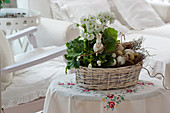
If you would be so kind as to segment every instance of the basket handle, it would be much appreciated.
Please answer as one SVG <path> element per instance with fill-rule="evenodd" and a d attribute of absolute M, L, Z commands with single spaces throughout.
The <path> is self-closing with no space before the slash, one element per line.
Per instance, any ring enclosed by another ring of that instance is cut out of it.
<path fill-rule="evenodd" d="M 167 90 L 169 90 L 169 88 L 165 86 L 165 81 L 164 83 L 165 79 L 165 78 L 162 73 L 157 73 L 153 76 L 152 77 L 148 69 L 144 67 L 141 67 L 146 70 L 148 74 L 151 78 L 155 78 L 157 75 L 161 75 L 163 79 L 162 83 L 164 88 Z"/>

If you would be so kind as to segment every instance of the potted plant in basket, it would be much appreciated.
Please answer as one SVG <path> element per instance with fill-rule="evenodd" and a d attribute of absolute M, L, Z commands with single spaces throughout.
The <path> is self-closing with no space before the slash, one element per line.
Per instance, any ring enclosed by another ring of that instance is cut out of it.
<path fill-rule="evenodd" d="M 87 17 L 82 17 L 80 20 L 80 24 L 75 24 L 75 27 L 79 27 L 81 30 L 81 35 L 77 38 L 70 42 L 66 43 L 67 49 L 67 53 L 64 58 L 67 60 L 67 64 L 66 71 L 72 68 L 77 68 L 76 75 L 76 80 L 77 84 L 86 88 L 93 89 L 103 89 L 120 88 L 129 86 L 137 83 L 139 73 L 142 66 L 142 60 L 144 59 L 144 55 L 136 51 L 141 48 L 142 39 L 134 40 L 135 41 L 121 43 L 117 39 L 118 35 L 118 31 L 113 28 L 107 26 L 107 24 L 112 24 L 115 19 L 115 14 L 108 12 L 104 12 L 96 15 L 97 16 L 91 15 Z M 134 82 L 129 84 L 128 81 L 132 81 Z M 125 82 L 121 82 L 122 79 Z M 132 78 L 132 80 L 128 79 Z"/>

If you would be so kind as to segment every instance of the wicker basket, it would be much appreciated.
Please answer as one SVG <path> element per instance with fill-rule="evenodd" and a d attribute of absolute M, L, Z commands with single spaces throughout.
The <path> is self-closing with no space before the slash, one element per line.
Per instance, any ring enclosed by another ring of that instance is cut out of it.
<path fill-rule="evenodd" d="M 140 62 L 134 65 L 127 66 L 115 68 L 90 68 L 90 69 L 86 67 L 80 67 L 80 68 L 76 70 L 76 82 L 78 85 L 88 89 L 102 90 L 107 89 L 114 89 L 123 88 L 131 86 L 136 85 L 138 80 L 139 74 L 141 70 L 143 62 Z"/>

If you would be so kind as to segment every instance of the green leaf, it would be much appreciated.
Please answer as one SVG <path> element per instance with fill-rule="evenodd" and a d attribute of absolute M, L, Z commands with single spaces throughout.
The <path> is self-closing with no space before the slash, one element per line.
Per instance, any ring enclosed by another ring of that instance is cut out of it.
<path fill-rule="evenodd" d="M 124 100 L 125 100 L 124 97 L 121 96 L 121 99 Z"/>
<path fill-rule="evenodd" d="M 116 47 L 117 41 L 118 31 L 113 28 L 109 28 L 111 27 L 107 28 L 104 30 L 104 32 L 103 37 L 106 44 L 106 48 L 105 48 L 107 52 L 112 51 L 114 51 Z"/>
<path fill-rule="evenodd" d="M 3 0 L 4 3 L 10 3 L 10 0 Z"/>
<path fill-rule="evenodd" d="M 74 41 L 68 42 L 66 43 L 67 51 L 68 55 L 67 53 L 67 57 L 76 57 L 81 55 L 82 53 L 83 55 L 83 45 L 84 41 L 82 40 L 78 40 L 81 38 L 79 37 L 73 40 Z"/>
<path fill-rule="evenodd" d="M 72 68 L 79 68 L 80 64 L 80 61 L 77 61 L 76 58 L 70 57 L 69 58 L 66 54 L 65 57 L 66 61 L 67 59 L 67 66 L 65 72 L 66 73 L 68 72 L 66 71 Z"/>
<path fill-rule="evenodd" d="M 106 67 L 111 67 L 111 66 L 114 62 L 114 60 L 111 56 L 110 58 L 106 58 L 107 60 L 108 61 L 104 63 L 103 66 Z"/>

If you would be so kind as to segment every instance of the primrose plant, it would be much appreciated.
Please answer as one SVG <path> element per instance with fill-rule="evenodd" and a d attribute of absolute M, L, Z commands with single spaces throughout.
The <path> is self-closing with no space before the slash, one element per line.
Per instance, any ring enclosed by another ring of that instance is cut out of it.
<path fill-rule="evenodd" d="M 81 31 L 81 35 L 72 41 L 66 43 L 67 49 L 67 55 L 66 53 L 65 58 L 67 61 L 66 74 L 67 72 L 67 70 L 73 68 L 79 68 L 79 66 L 83 66 L 91 68 L 94 67 L 111 67 L 114 61 L 112 57 L 112 52 L 115 50 L 117 42 L 118 30 L 117 32 L 114 28 L 108 27 L 108 24 L 110 24 L 114 23 L 115 19 L 115 14 L 110 12 L 102 12 L 96 15 L 89 15 L 88 17 L 84 16 L 80 18 L 80 23 L 75 23 L 74 26 L 75 28 L 79 27 Z"/>

